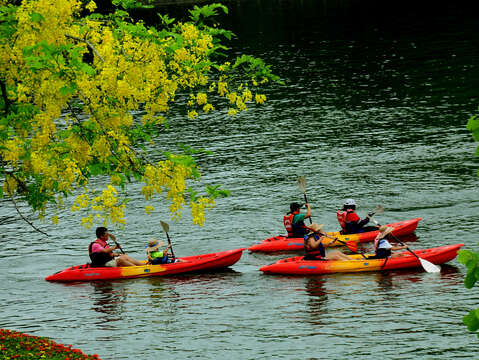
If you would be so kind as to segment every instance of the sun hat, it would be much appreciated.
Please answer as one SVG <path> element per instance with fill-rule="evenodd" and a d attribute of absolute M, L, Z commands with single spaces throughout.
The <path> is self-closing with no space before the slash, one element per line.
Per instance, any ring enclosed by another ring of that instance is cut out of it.
<path fill-rule="evenodd" d="M 387 225 L 384 225 L 380 226 L 379 230 L 381 237 L 384 237 L 393 231 L 395 229 L 392 227 L 388 227 Z"/>
<path fill-rule="evenodd" d="M 309 235 L 313 233 L 322 232 L 322 226 L 323 228 L 324 224 L 319 225 L 316 223 L 314 223 L 307 227 L 310 231 L 308 235 Z"/>
<path fill-rule="evenodd" d="M 148 242 L 148 246 L 146 250 L 150 252 L 155 251 L 164 244 L 163 241 L 157 241 L 159 240 L 152 238 L 154 239 L 149 240 Z"/>

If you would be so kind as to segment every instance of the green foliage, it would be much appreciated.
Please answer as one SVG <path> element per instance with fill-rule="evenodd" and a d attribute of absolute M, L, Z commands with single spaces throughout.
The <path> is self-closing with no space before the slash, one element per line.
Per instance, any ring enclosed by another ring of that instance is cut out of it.
<path fill-rule="evenodd" d="M 191 15 L 190 18 L 192 21 L 198 25 L 204 25 L 204 20 L 211 17 L 218 15 L 217 9 L 221 9 L 226 14 L 228 14 L 228 10 L 226 6 L 218 3 L 212 3 L 214 4 L 205 5 L 199 8 L 196 4 L 193 9 L 189 11 Z"/>
<path fill-rule="evenodd" d="M 25 202 L 43 218 L 49 215 L 52 204 L 63 210 L 66 196 L 76 195 L 71 211 L 87 212 L 81 223 L 90 228 L 96 220 L 124 225 L 125 183 L 134 180 L 143 183 L 141 191 L 147 201 L 156 201 L 158 197 L 164 197 L 171 203 L 170 213 L 178 219 L 185 204 L 191 208 L 194 223 L 201 225 L 204 221 L 203 209 L 215 206 L 214 198 L 229 194 L 217 186 L 209 186 L 200 193 L 188 184 L 201 184 L 201 175 L 195 158 L 211 154 L 204 150 L 181 145 L 181 155 L 167 151 L 152 159 L 156 144 L 160 142 L 171 111 L 179 109 L 189 120 L 200 121 L 203 114 L 224 109 L 232 116 L 252 105 L 264 103 L 263 84 L 279 80 L 261 60 L 250 56 L 243 56 L 235 60 L 225 61 L 226 47 L 222 42 L 233 37 L 233 33 L 218 26 L 213 17 L 229 10 L 222 4 L 210 4 L 190 10 L 190 21 L 182 22 L 158 13 L 162 25 L 157 28 L 132 19 L 127 10 L 149 6 L 152 0 L 112 0 L 117 9 L 107 14 L 95 13 L 95 3 L 86 1 L 81 4 L 66 0 L 33 0 L 13 5 L 0 0 L 0 176 L 2 193 L 16 202 Z M 110 182 L 100 194 L 96 188 L 95 176 Z M 179 104 L 174 100 L 189 93 L 191 100 L 186 104 Z M 185 190 L 190 194 L 190 203 L 184 196 Z M 57 224 L 58 216 L 53 216 L 52 221 Z M 119 195 L 116 186 L 123 190 Z"/>
<path fill-rule="evenodd" d="M 149 9 L 154 8 L 154 6 L 149 4 L 145 4 L 142 2 L 134 0 L 113 0 L 112 3 L 113 5 L 121 7 L 126 10 L 130 10 L 140 8 L 145 9 Z M 146 2 L 150 2 L 152 1 L 148 1 Z"/>
<path fill-rule="evenodd" d="M 467 270 L 466 276 L 464 280 L 465 287 L 469 289 L 473 287 L 479 279 L 479 252 L 468 250 L 460 250 L 458 253 L 458 261 L 466 266 Z M 479 332 L 477 332 L 479 329 L 479 307 L 478 309 L 469 311 L 469 314 L 463 317 L 463 322 L 467 327 L 470 332 L 475 332 L 479 338 Z"/>

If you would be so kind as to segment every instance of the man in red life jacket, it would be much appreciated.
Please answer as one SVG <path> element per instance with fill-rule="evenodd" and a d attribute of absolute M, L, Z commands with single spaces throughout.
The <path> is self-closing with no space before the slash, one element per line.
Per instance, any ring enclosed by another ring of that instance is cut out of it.
<path fill-rule="evenodd" d="M 106 227 L 98 227 L 96 230 L 97 239 L 95 241 L 91 242 L 88 249 L 92 267 L 110 267 L 135 266 L 144 265 L 144 263 L 133 258 L 126 254 L 121 254 L 112 252 L 117 249 L 121 249 L 119 245 L 115 245 L 111 248 L 106 241 L 110 238 L 116 243 L 116 239 L 114 235 L 109 233 Z"/>
<path fill-rule="evenodd" d="M 347 199 L 344 204 L 343 209 L 337 211 L 337 217 L 338 221 L 342 228 L 341 233 L 344 234 L 353 234 L 363 232 L 379 230 L 377 226 L 365 226 L 370 220 L 372 214 L 368 214 L 368 216 L 361 220 L 355 211 L 356 207 L 356 202 L 352 199 Z"/>
<path fill-rule="evenodd" d="M 308 231 L 304 223 L 305 218 L 310 218 L 312 214 L 309 204 L 305 204 L 307 210 L 305 214 L 300 213 L 301 204 L 294 202 L 290 204 L 290 211 L 284 216 L 283 221 L 285 227 L 288 233 L 288 238 L 303 238 L 306 233 L 307 235 Z"/>

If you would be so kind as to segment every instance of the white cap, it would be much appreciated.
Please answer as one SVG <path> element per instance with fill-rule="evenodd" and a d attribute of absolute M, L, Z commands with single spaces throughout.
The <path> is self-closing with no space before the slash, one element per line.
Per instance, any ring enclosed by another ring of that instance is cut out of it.
<path fill-rule="evenodd" d="M 355 199 L 346 199 L 344 203 L 344 205 L 349 206 L 355 205 L 353 206 L 357 205 L 356 204 L 354 200 Z"/>

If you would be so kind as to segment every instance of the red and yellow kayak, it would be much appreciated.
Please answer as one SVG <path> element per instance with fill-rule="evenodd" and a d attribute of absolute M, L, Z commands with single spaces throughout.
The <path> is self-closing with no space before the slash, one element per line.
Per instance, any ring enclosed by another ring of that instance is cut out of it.
<path fill-rule="evenodd" d="M 272 264 L 261 267 L 259 270 L 267 274 L 302 275 L 313 275 L 335 273 L 339 273 L 369 271 L 379 271 L 423 267 L 418 259 L 409 252 L 405 251 L 387 259 L 366 259 L 361 255 L 352 255 L 353 260 L 348 261 L 328 260 L 303 260 L 303 256 L 295 257 L 279 260 Z M 465 244 L 450 245 L 420 250 L 413 250 L 419 257 L 437 265 L 445 263 L 454 259 L 457 255 L 458 250 Z"/>
<path fill-rule="evenodd" d="M 294 251 L 303 250 L 304 242 L 303 238 L 289 238 L 283 235 L 279 235 L 264 240 L 260 243 L 251 246 L 247 249 L 252 252 L 266 252 L 289 251 Z M 338 246 L 345 245 L 346 242 L 353 242 L 360 243 L 373 241 L 378 234 L 378 230 L 375 231 L 345 235 L 340 234 L 340 232 L 328 232 L 329 236 L 338 238 L 340 241 L 326 239 L 322 242 L 326 246 Z M 392 234 L 396 236 L 403 236 L 413 233 L 416 229 L 421 218 L 416 218 L 408 220 L 389 224 L 386 224 L 390 227 L 394 227 Z"/>
<path fill-rule="evenodd" d="M 237 249 L 214 253 L 177 258 L 181 261 L 173 263 L 154 265 L 146 265 L 123 267 L 92 267 L 88 264 L 74 266 L 60 271 L 45 278 L 46 281 L 63 282 L 73 282 L 99 280 L 107 280 L 133 278 L 144 277 L 173 275 L 189 272 L 194 272 L 214 270 L 228 267 L 236 263 L 241 257 L 242 253 L 246 248 Z"/>

